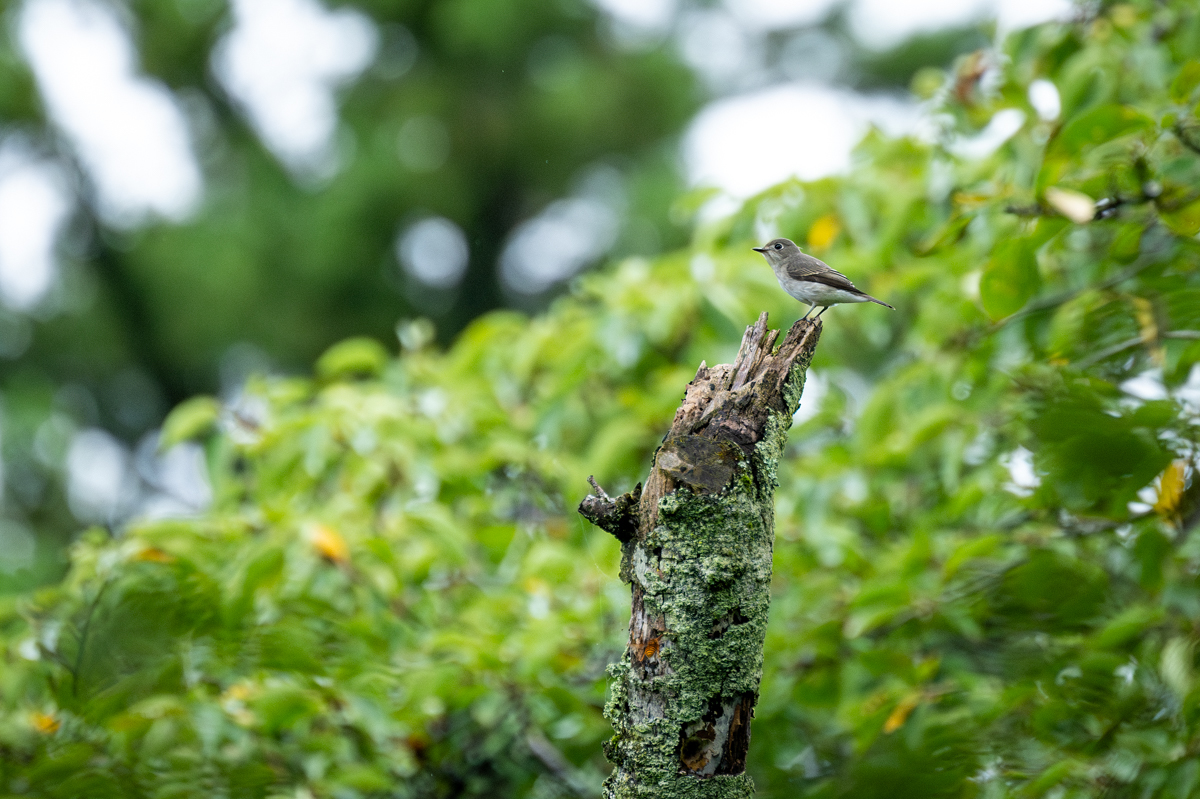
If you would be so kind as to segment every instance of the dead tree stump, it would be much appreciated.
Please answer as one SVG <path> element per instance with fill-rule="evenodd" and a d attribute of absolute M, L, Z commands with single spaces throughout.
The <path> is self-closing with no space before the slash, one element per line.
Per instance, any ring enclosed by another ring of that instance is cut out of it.
<path fill-rule="evenodd" d="M 768 330 L 765 312 L 747 329 L 735 362 L 708 368 L 702 363 L 658 451 L 645 485 L 614 499 L 592 482 L 596 492 L 580 503 L 581 514 L 622 541 L 621 578 L 633 586 L 629 642 L 621 662 L 609 666 L 612 693 L 604 711 L 617 733 L 604 748 L 616 768 L 605 784 L 606 798 L 752 797 L 754 784 L 745 771 L 752 717 L 761 678 L 772 566 L 776 470 L 822 327 L 819 321 L 797 321 L 778 349 L 774 349 L 779 330 Z"/>

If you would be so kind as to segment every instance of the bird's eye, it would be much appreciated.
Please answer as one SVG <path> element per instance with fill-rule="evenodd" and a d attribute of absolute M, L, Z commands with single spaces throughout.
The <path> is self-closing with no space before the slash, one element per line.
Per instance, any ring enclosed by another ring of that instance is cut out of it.
<path fill-rule="evenodd" d="M 774 249 L 778 250 L 782 249 L 783 245 L 782 244 L 777 242 L 774 246 Z"/>

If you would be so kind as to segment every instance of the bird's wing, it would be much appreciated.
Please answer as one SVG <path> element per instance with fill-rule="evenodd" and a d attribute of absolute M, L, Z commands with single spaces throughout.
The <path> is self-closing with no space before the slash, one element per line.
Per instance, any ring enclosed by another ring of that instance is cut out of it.
<path fill-rule="evenodd" d="M 856 294 L 862 294 L 846 276 L 830 267 L 820 260 L 802 253 L 801 257 L 789 259 L 786 268 L 787 275 L 795 280 L 815 282 Z"/>

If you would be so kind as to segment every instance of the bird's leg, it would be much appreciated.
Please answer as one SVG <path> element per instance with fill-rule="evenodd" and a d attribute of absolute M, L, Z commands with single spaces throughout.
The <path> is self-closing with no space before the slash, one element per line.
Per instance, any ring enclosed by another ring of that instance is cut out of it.
<path fill-rule="evenodd" d="M 818 320 L 822 314 L 832 306 L 824 306 L 820 312 L 814 318 L 814 322 L 817 318 Z"/>
<path fill-rule="evenodd" d="M 813 305 L 808 309 L 808 310 L 805 315 L 802 319 L 803 320 L 807 320 L 809 316 L 815 308 L 817 306 Z"/>

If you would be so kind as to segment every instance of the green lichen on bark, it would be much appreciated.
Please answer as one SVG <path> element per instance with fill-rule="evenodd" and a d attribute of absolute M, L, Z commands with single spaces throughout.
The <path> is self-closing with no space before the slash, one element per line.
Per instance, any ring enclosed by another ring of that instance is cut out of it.
<path fill-rule="evenodd" d="M 774 526 L 773 502 L 778 463 L 820 331 L 820 323 L 798 322 L 777 350 L 772 348 L 779 331 L 767 331 L 765 314 L 747 332 L 735 364 L 699 368 L 638 498 L 636 526 L 629 496 L 615 500 L 603 495 L 586 499 L 580 511 L 606 529 L 637 529 L 622 544 L 622 578 L 631 584 L 633 602 L 629 643 L 621 662 L 610 666 L 611 695 L 605 711 L 616 733 L 604 750 L 616 768 L 604 786 L 607 798 L 752 797 L 753 781 L 744 773 L 752 714 L 762 674 L 763 646 L 768 618 Z"/>

